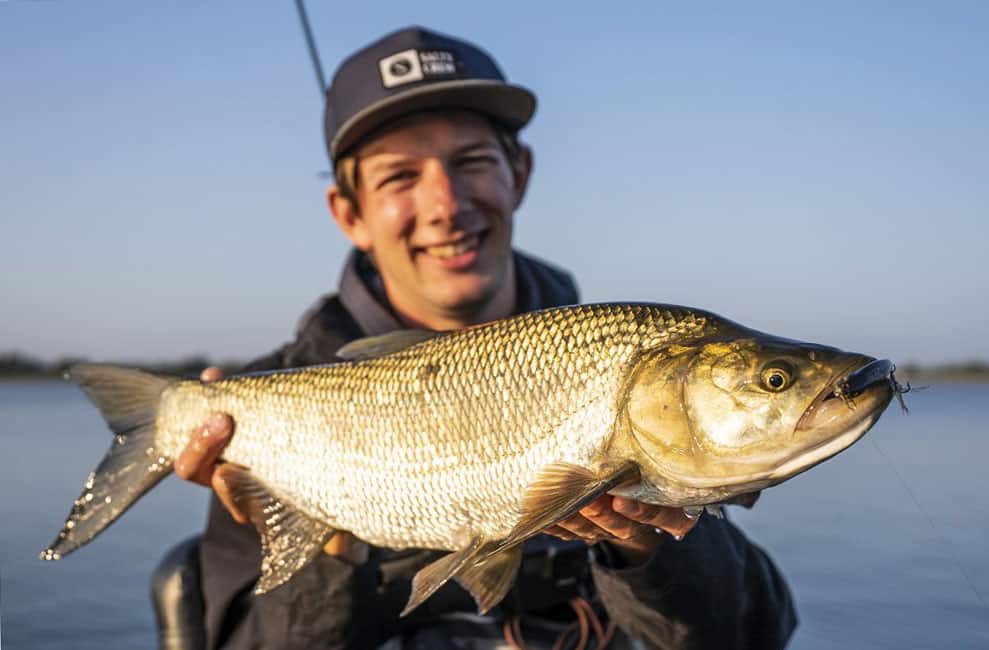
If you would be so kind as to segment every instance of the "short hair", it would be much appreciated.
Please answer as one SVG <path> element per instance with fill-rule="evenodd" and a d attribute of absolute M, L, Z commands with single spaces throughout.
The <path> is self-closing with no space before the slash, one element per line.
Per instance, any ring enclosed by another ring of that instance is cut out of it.
<path fill-rule="evenodd" d="M 374 135 L 377 131 L 367 136 L 350 148 L 334 162 L 333 175 L 341 196 L 349 201 L 353 206 L 355 211 L 360 214 L 360 207 L 357 198 L 357 191 L 360 185 L 359 162 L 356 152 L 362 143 Z M 520 164 L 523 148 L 516 131 L 493 119 L 485 116 L 495 134 L 497 142 L 505 154 L 510 165 L 515 168 Z"/>

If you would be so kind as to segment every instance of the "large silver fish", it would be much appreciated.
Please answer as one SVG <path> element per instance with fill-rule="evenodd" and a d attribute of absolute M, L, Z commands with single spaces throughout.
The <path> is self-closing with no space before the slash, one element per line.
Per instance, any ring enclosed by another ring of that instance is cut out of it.
<path fill-rule="evenodd" d="M 231 413 L 237 430 L 223 454 L 232 491 L 262 536 L 263 558 L 258 594 L 277 587 L 318 554 L 334 531 L 345 530 L 375 545 L 395 548 L 418 547 L 453 551 L 417 573 L 406 613 L 453 577 L 471 592 L 483 612 L 502 600 L 519 568 L 521 543 L 607 492 L 666 506 L 707 506 L 776 484 L 842 451 L 873 425 L 898 390 L 891 362 L 758 333 L 702 310 L 651 304 L 602 304 L 549 309 L 450 333 L 406 331 L 356 342 L 341 349 L 342 363 L 274 372 L 246 374 L 207 384 L 106 365 L 79 365 L 70 373 L 101 411 L 116 436 L 108 453 L 86 483 L 61 532 L 41 557 L 55 560 L 88 542 L 166 475 L 193 431 L 214 411 Z"/>

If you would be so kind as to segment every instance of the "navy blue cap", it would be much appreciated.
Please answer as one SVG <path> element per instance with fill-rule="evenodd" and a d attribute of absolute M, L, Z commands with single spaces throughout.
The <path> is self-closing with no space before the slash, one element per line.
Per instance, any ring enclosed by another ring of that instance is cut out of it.
<path fill-rule="evenodd" d="M 514 132 L 520 129 L 531 119 L 537 103 L 534 94 L 526 88 L 508 83 L 492 57 L 472 44 L 418 27 L 411 27 L 390 34 L 352 55 L 339 66 L 327 91 L 324 118 L 325 136 L 330 158 L 334 161 L 367 134 L 390 121 L 413 112 L 438 108 L 461 108 L 482 112 Z"/>

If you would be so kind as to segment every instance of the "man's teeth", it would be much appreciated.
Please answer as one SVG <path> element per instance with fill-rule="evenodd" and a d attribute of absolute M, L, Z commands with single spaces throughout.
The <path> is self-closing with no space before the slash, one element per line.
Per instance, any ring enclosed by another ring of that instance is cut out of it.
<path fill-rule="evenodd" d="M 476 235 L 461 240 L 457 243 L 437 246 L 431 246 L 424 249 L 429 255 L 441 258 L 449 258 L 457 256 L 467 252 L 476 247 L 480 238 Z"/>

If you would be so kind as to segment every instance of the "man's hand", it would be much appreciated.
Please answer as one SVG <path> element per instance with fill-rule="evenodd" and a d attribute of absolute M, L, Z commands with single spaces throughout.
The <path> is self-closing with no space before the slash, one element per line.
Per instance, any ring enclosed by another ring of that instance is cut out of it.
<path fill-rule="evenodd" d="M 642 564 L 650 558 L 662 538 L 657 528 L 679 538 L 687 534 L 696 523 L 696 519 L 687 518 L 682 509 L 651 505 L 625 498 L 603 495 L 570 517 L 543 531 L 566 540 L 580 539 L 590 544 L 606 540 L 618 550 L 629 564 Z"/>
<path fill-rule="evenodd" d="M 175 473 L 181 478 L 212 488 L 235 521 L 242 524 L 250 522 L 247 514 L 237 505 L 225 477 L 225 464 L 218 461 L 219 456 L 233 434 L 234 422 L 230 415 L 223 413 L 215 413 L 210 416 L 201 428 L 194 433 L 174 464 Z M 359 540 L 349 533 L 341 531 L 333 535 L 323 548 L 325 553 L 340 557 L 355 565 L 364 563 L 367 559 L 369 549 L 367 544 Z M 220 368 L 210 367 L 201 372 L 200 381 L 211 382 L 223 378 Z"/>
<path fill-rule="evenodd" d="M 218 470 L 223 466 L 217 462 L 220 454 L 232 436 L 234 428 L 233 419 L 226 413 L 214 413 L 207 420 L 192 436 L 174 463 L 174 471 L 180 478 L 213 488 L 219 499 L 237 522 L 243 524 L 249 521 L 248 517 L 237 505 L 224 478 L 223 472 Z M 199 379 L 204 382 L 211 382 L 223 378 L 223 373 L 219 368 L 209 367 L 202 371 Z"/>

